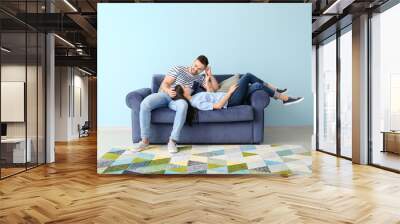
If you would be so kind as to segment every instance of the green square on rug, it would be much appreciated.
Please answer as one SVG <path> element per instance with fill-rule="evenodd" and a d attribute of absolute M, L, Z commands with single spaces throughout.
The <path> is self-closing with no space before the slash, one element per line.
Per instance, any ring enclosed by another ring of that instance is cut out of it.
<path fill-rule="evenodd" d="M 304 148 L 296 145 L 190 145 L 180 146 L 178 153 L 170 154 L 165 145 L 152 145 L 146 149 L 140 152 L 135 151 L 133 147 L 114 147 L 99 157 L 97 171 L 100 174 L 207 174 L 224 174 L 228 175 L 237 174 L 278 175 L 288 176 L 299 174 L 311 174 L 312 159 L 310 150 Z"/>

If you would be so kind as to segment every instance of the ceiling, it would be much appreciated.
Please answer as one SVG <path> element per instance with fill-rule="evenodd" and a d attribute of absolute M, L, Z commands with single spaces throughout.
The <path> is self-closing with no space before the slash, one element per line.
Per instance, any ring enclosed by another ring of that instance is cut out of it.
<path fill-rule="evenodd" d="M 229 1 L 217 0 L 204 0 L 200 1 L 196 0 L 187 1 L 181 0 L 174 1 L 168 0 L 47 0 L 47 9 L 45 0 L 1 0 L 0 5 L 0 19 L 2 31 L 7 32 L 15 33 L 25 29 L 27 27 L 40 32 L 55 32 L 60 38 L 55 38 L 56 50 L 56 65 L 67 65 L 84 67 L 96 73 L 97 35 L 97 3 L 167 3 L 176 2 L 183 3 L 187 2 L 196 3 L 220 3 L 224 2 L 245 3 L 251 2 L 256 3 L 312 3 L 312 32 L 314 44 L 334 33 L 337 26 L 337 21 L 341 20 L 340 26 L 346 26 L 347 23 L 351 23 L 351 17 L 356 16 L 366 10 L 372 9 L 386 2 L 388 0 L 275 0 L 233 0 Z M 16 41 L 20 41 L 20 37 L 12 38 L 11 33 L 6 36 Z M 51 7 L 52 13 L 48 13 Z"/>

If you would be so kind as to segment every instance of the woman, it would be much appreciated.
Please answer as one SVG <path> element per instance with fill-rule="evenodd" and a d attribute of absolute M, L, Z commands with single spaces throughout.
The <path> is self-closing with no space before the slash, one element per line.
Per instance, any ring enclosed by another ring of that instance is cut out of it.
<path fill-rule="evenodd" d="M 197 115 L 197 109 L 194 108 L 191 104 L 187 97 L 185 97 L 185 92 L 184 87 L 180 86 L 182 85 L 177 85 L 175 88 L 176 95 L 173 99 L 173 100 L 177 100 L 182 99 L 186 101 L 188 106 L 188 108 L 185 123 L 186 123 L 190 126 L 192 126 L 192 123 Z"/>
<path fill-rule="evenodd" d="M 292 97 L 285 95 L 286 89 L 281 90 L 281 89 L 276 88 L 270 84 L 263 81 L 252 74 L 248 73 L 240 78 L 237 84 L 231 86 L 227 93 L 221 92 L 201 92 L 191 96 L 189 89 L 185 88 L 184 95 L 190 102 L 192 106 L 200 110 L 211 110 L 224 108 L 243 104 L 247 96 L 253 92 L 257 90 L 263 90 L 276 100 L 281 100 L 284 105 L 288 105 L 300 102 L 305 98 L 301 97 Z M 251 89 L 248 84 L 253 84 L 255 83 L 257 84 L 251 86 Z"/>

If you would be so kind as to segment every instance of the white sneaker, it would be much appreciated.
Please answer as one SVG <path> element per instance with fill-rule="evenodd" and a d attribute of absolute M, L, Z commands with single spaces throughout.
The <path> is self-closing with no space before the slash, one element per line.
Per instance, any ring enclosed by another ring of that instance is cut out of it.
<path fill-rule="evenodd" d="M 167 146 L 169 153 L 177 153 L 178 151 L 176 143 L 170 140 L 168 143 L 168 146 Z"/>
<path fill-rule="evenodd" d="M 137 151 L 141 151 L 147 148 L 148 145 L 149 147 L 149 143 L 145 143 L 142 141 L 141 141 L 135 146 L 135 150 Z"/>

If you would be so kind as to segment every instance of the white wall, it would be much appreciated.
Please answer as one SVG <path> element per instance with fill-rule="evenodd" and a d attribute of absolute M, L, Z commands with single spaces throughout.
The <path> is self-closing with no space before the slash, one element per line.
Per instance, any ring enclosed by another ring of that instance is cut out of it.
<path fill-rule="evenodd" d="M 37 105 L 36 84 L 36 66 L 28 66 L 16 64 L 6 64 L 1 66 L 1 81 L 5 82 L 12 81 L 24 82 L 27 83 L 25 79 L 27 74 L 28 81 L 27 94 L 27 107 L 28 136 L 34 132 L 36 136 L 36 124 L 37 118 L 36 109 Z M 25 122 L 7 122 L 7 133 L 8 137 L 25 137 Z M 7 108 L 1 108 L 1 110 L 7 110 Z M 43 105 L 39 105 L 40 108 Z"/>
<path fill-rule="evenodd" d="M 72 127 L 71 134 L 73 138 L 77 138 L 79 137 L 78 128 L 77 129 L 78 124 L 83 125 L 85 121 L 88 121 L 88 77 L 86 76 L 82 77 L 80 72 L 79 75 L 75 75 L 77 70 L 75 70 L 74 81 L 74 97 L 73 95 L 74 103 L 74 108 L 72 108 L 72 112 L 71 127 Z"/>
<path fill-rule="evenodd" d="M 45 141 L 45 129 L 44 102 L 45 98 L 44 93 L 45 93 L 44 86 L 44 74 L 41 66 L 36 66 L 14 63 L 10 63 L 1 65 L 1 81 L 4 82 L 11 81 L 24 82 L 26 85 L 26 107 L 22 106 L 23 113 L 26 113 L 27 119 L 22 122 L 7 122 L 7 137 L 12 138 L 19 138 L 27 136 L 30 141 L 30 149 L 31 147 L 33 161 L 36 162 L 37 154 L 38 153 L 39 163 L 43 163 L 44 159 Z M 10 110 L 10 108 L 1 108 L 1 110 Z M 2 98 L 7 97 L 3 95 Z"/>
<path fill-rule="evenodd" d="M 68 141 L 79 138 L 78 128 L 78 124 L 83 125 L 88 119 L 88 77 L 75 68 L 69 67 L 56 67 L 55 100 L 55 120 L 56 126 L 55 137 L 55 141 Z"/>
<path fill-rule="evenodd" d="M 68 132 L 67 117 L 69 116 L 68 111 L 68 102 L 69 98 L 68 93 L 69 78 L 68 73 L 68 67 L 56 67 L 55 70 L 55 141 L 66 141 L 68 138 Z"/>
<path fill-rule="evenodd" d="M 13 64 L 9 64 L 7 65 L 2 65 L 1 68 L 1 81 L 15 81 L 26 82 L 25 77 L 26 73 L 26 69 L 25 65 Z M 23 122 L 7 122 L 7 136 L 10 137 L 25 137 L 25 123 Z M 28 68 L 28 74 L 31 74 L 32 67 L 28 65 L 27 70 Z M 1 108 L 1 110 L 7 110 L 7 108 Z"/>

